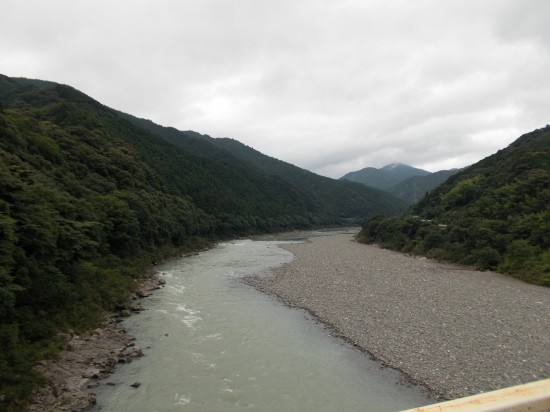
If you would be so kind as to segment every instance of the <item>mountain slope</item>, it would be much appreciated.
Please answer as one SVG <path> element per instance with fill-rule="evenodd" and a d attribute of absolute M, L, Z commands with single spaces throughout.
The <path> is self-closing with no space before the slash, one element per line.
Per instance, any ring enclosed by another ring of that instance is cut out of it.
<path fill-rule="evenodd" d="M 225 138 L 215 138 L 190 131 L 183 132 L 172 128 L 168 128 L 157 125 L 150 121 L 125 115 L 128 120 L 149 130 L 175 145 L 202 158 L 219 160 L 234 168 L 248 167 L 269 176 L 276 177 L 289 184 L 304 194 L 309 206 L 324 211 L 324 219 L 333 219 L 334 223 L 378 213 L 391 214 L 402 213 L 407 206 L 404 202 L 384 192 L 348 182 L 340 181 L 317 175 L 313 173 L 290 164 L 265 155 L 233 139 Z"/>
<path fill-rule="evenodd" d="M 416 203 L 426 195 L 426 193 L 441 184 L 451 176 L 459 172 L 461 169 L 453 169 L 451 170 L 444 170 L 432 173 L 422 176 L 414 176 L 407 178 L 394 186 L 390 187 L 387 191 L 394 196 L 403 200 L 410 205 Z"/>
<path fill-rule="evenodd" d="M 375 214 L 382 209 L 385 214 L 391 215 L 402 213 L 405 206 L 404 202 L 382 191 L 366 187 L 359 184 L 332 179 L 318 175 L 285 162 L 265 155 L 233 139 L 221 138 L 212 140 L 215 145 L 230 152 L 239 159 L 253 166 L 267 174 L 277 176 L 304 191 L 310 197 L 338 212 L 341 217 L 350 218 L 355 216 L 363 210 L 369 215 Z"/>
<path fill-rule="evenodd" d="M 399 183 L 399 179 L 384 172 L 379 169 L 372 167 L 368 167 L 362 169 L 358 171 L 350 172 L 343 176 L 340 180 L 346 180 L 351 181 L 362 184 L 367 186 L 376 188 L 384 190 L 395 185 Z"/>
<path fill-rule="evenodd" d="M 350 172 L 343 176 L 340 180 L 347 180 L 384 190 L 387 190 L 408 178 L 414 176 L 424 176 L 430 174 L 430 172 L 399 163 L 396 163 L 387 165 L 379 169 L 371 167 L 364 168 L 358 171 Z"/>
<path fill-rule="evenodd" d="M 508 273 L 530 282 L 550 286 L 550 125 L 520 137 L 508 147 L 452 176 L 410 209 L 408 216 L 393 218 L 378 217 L 366 220 L 360 238 L 365 242 L 376 242 L 388 247 L 402 251 L 423 254 L 433 257 L 476 266 L 482 269 L 495 269 L 503 273 Z"/>
<path fill-rule="evenodd" d="M 408 178 L 415 176 L 425 176 L 431 174 L 428 171 L 403 164 L 399 163 L 395 163 L 384 166 L 380 170 L 396 178 L 400 181 L 402 181 Z"/>
<path fill-rule="evenodd" d="M 0 75 L 0 408 L 14 409 L 28 395 L 37 381 L 32 372 L 32 364 L 53 351 L 56 344 L 53 338 L 60 329 L 72 328 L 78 333 L 96 326 L 102 310 L 123 309 L 128 303 L 138 277 L 153 262 L 180 251 L 203 247 L 211 240 L 255 233 L 305 228 L 338 223 L 344 218 L 383 211 L 386 205 L 372 203 L 364 196 L 378 193 L 359 190 L 353 191 L 332 202 L 311 198 L 307 192 L 277 176 L 268 174 L 238 159 L 225 149 L 218 148 L 201 137 L 185 135 L 189 142 L 197 142 L 193 149 L 186 150 L 167 141 L 149 127 L 143 127 L 71 87 L 38 80 L 11 78 Z"/>

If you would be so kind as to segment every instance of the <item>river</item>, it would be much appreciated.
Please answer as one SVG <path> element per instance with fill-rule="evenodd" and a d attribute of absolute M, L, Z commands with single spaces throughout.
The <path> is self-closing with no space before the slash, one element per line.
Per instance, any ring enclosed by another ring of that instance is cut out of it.
<path fill-rule="evenodd" d="M 409 386 L 398 372 L 385 368 L 341 340 L 333 337 L 304 311 L 292 309 L 240 282 L 239 277 L 255 274 L 269 277 L 270 269 L 290 261 L 293 255 L 277 246 L 283 242 L 314 235 L 314 233 L 289 235 L 271 240 L 237 240 L 218 244 L 215 248 L 193 256 L 172 260 L 158 267 L 158 271 L 166 280 L 166 286 L 141 302 L 146 311 L 125 321 L 125 325 L 146 355 L 132 363 L 119 366 L 113 375 L 93 390 L 97 395 L 96 411 L 148 411 L 320 411 L 394 411 L 432 403 L 419 388 Z M 130 386 L 135 382 L 141 383 L 138 389 Z"/>

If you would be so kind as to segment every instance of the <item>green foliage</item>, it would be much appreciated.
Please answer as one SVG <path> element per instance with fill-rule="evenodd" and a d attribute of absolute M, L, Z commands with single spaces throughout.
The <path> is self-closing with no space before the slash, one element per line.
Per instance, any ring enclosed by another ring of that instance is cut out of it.
<path fill-rule="evenodd" d="M 268 173 L 216 146 L 207 138 L 191 134 L 181 143 L 182 133 L 113 111 L 70 87 L 36 80 L 15 79 L 0 75 L 0 241 L 0 406 L 12 407 L 26 398 L 39 379 L 32 374 L 32 364 L 52 353 L 51 343 L 57 332 L 66 328 L 82 331 L 97 325 L 102 310 L 125 308 L 136 285 L 135 280 L 154 262 L 182 251 L 205 247 L 213 240 L 259 233 L 337 224 L 374 211 L 399 211 L 403 205 L 390 199 L 379 204 L 375 199 L 378 193 L 339 183 L 333 189 L 334 181 L 289 167 L 311 185 L 306 189 L 278 173 Z"/>
<path fill-rule="evenodd" d="M 242 183 L 251 178 L 251 167 L 256 180 L 259 175 L 269 179 L 274 188 L 281 189 L 276 201 L 272 206 L 288 203 L 288 194 L 297 194 L 300 204 L 311 216 L 312 222 L 319 224 L 347 224 L 360 221 L 358 217 L 375 214 L 398 214 L 405 210 L 405 203 L 383 191 L 345 180 L 335 180 L 324 177 L 263 154 L 233 139 L 225 138 L 214 138 L 191 131 L 182 132 L 175 129 L 158 126 L 151 122 L 125 114 L 124 117 L 133 123 L 153 132 L 164 139 L 203 159 L 208 165 L 220 160 L 225 165 L 223 169 L 211 168 L 211 170 L 221 172 L 216 175 L 226 184 Z M 231 175 L 226 171 L 227 165 L 232 170 Z M 296 210 L 294 215 L 303 214 Z M 246 169 L 246 175 L 242 174 Z"/>
<path fill-rule="evenodd" d="M 408 215 L 393 218 L 377 217 L 366 219 L 358 240 L 368 243 L 378 243 L 384 247 L 475 266 L 480 269 L 489 269 L 512 275 L 532 283 L 550 286 L 550 125 L 523 136 L 507 148 L 451 177 L 410 209 Z"/>
<path fill-rule="evenodd" d="M 391 187 L 386 190 L 394 196 L 405 201 L 409 206 L 417 202 L 421 199 L 430 191 L 445 181 L 451 176 L 459 172 L 459 169 L 453 169 L 451 170 L 444 170 L 422 176 L 416 176 L 410 177 Z"/>
<path fill-rule="evenodd" d="M 38 384 L 42 383 L 41 377 L 34 374 L 29 373 L 35 362 L 41 359 L 40 349 L 35 345 L 21 342 L 19 328 L 16 322 L 4 322 L 0 324 L 0 356 L 0 380 L 3 399 L 0 403 L 0 410 L 14 410 L 19 409 L 22 400 L 27 399 Z M 44 343 L 43 348 L 48 347 Z"/>
<path fill-rule="evenodd" d="M 365 168 L 358 171 L 350 172 L 343 176 L 341 179 L 355 182 L 372 187 L 389 191 L 390 188 L 409 178 L 416 176 L 425 176 L 430 175 L 430 172 L 402 164 L 401 163 L 387 165 L 379 169 L 372 167 Z"/>

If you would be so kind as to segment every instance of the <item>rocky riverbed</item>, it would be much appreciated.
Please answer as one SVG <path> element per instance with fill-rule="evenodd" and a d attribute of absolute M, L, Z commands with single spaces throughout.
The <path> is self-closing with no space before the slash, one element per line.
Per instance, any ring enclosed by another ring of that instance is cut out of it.
<path fill-rule="evenodd" d="M 245 282 L 264 292 L 277 296 L 291 306 L 306 309 L 341 336 L 386 365 L 400 370 L 413 381 L 424 385 L 436 396 L 442 399 L 452 399 L 550 377 L 550 289 L 527 284 L 515 279 L 491 272 L 482 272 L 421 258 L 416 258 L 376 247 L 356 243 L 350 234 L 310 239 L 309 243 L 284 245 L 296 257 L 292 262 L 276 270 L 274 276 L 245 278 Z"/>
<path fill-rule="evenodd" d="M 138 313 L 142 310 L 139 300 L 148 296 L 155 290 L 163 286 L 165 282 L 162 278 L 153 276 L 142 281 L 139 289 L 135 294 L 133 303 L 129 309 L 122 310 L 118 313 L 104 315 L 104 320 L 101 327 L 81 336 L 77 336 L 71 331 L 59 336 L 66 341 L 66 350 L 61 352 L 53 359 L 40 362 L 35 369 L 47 379 L 48 384 L 36 391 L 31 404 L 27 407 L 28 412 L 50 412 L 66 411 L 77 412 L 90 410 L 96 402 L 93 388 L 103 384 L 115 384 L 107 380 L 119 363 L 130 363 L 134 359 L 143 356 L 143 351 L 135 343 L 135 338 L 128 334 L 121 324 L 122 318 Z M 139 386 L 139 382 L 132 382 L 131 385 Z"/>

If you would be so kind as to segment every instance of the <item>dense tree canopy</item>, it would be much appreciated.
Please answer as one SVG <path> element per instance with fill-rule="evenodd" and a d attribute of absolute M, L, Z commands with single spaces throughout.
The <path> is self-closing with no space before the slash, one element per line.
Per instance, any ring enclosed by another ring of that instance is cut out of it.
<path fill-rule="evenodd" d="M 393 249 L 476 266 L 481 269 L 492 269 L 518 277 L 529 282 L 550 286 L 550 125 L 522 136 L 508 147 L 451 177 L 409 210 L 408 214 L 396 218 L 372 217 L 365 220 L 360 236 L 361 241 L 370 243 L 374 242 Z"/>
<path fill-rule="evenodd" d="M 402 213 L 406 207 L 405 202 L 383 191 L 345 180 L 336 180 L 321 176 L 288 163 L 265 155 L 245 145 L 234 139 L 226 138 L 215 138 L 190 131 L 182 132 L 175 129 L 159 126 L 150 121 L 136 118 L 127 114 L 122 115 L 131 122 L 152 132 L 173 144 L 199 157 L 213 161 L 220 161 L 225 165 L 238 170 L 244 167 L 248 170 L 280 179 L 293 187 L 303 195 L 303 200 L 308 210 L 314 211 L 322 221 L 333 221 L 333 223 L 352 222 L 360 222 L 357 217 L 375 213 L 394 214 Z"/>
<path fill-rule="evenodd" d="M 56 350 L 55 336 L 58 331 L 71 328 L 78 332 L 96 326 L 102 311 L 125 308 L 135 287 L 135 279 L 144 274 L 151 263 L 182 251 L 198 249 L 217 239 L 251 234 L 338 224 L 366 213 L 383 211 L 385 206 L 376 202 L 376 193 L 350 192 L 361 206 L 354 211 L 335 202 L 314 200 L 308 192 L 277 175 L 266 173 L 218 148 L 202 137 L 195 142 L 197 147 L 168 140 L 169 131 L 179 137 L 181 132 L 135 119 L 108 108 L 70 87 L 47 82 L 0 76 L 0 279 L 0 406 L 26 398 L 37 380 L 30 371 L 34 362 Z"/>

